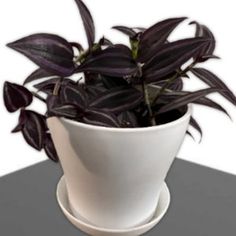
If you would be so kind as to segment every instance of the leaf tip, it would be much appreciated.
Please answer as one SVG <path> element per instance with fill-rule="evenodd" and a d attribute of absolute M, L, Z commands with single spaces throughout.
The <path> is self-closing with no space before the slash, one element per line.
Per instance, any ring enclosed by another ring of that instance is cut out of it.
<path fill-rule="evenodd" d="M 178 18 L 183 21 L 188 19 L 188 17 L 186 16 Z"/>
<path fill-rule="evenodd" d="M 190 24 L 188 25 L 193 25 L 198 23 L 196 21 L 192 21 L 188 23 Z"/>
<path fill-rule="evenodd" d="M 10 42 L 12 43 L 8 43 L 7 42 L 6 47 L 13 49 L 15 48 L 15 42 Z"/>
<path fill-rule="evenodd" d="M 198 144 L 201 144 L 202 142 L 202 138 L 203 140 L 202 134 L 198 142 Z"/>

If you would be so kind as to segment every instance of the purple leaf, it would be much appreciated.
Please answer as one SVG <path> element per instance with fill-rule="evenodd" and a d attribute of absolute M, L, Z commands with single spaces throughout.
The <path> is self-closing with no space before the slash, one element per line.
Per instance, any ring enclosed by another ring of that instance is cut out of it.
<path fill-rule="evenodd" d="M 24 124 L 26 121 L 26 116 L 24 110 L 21 110 L 18 121 L 18 125 L 17 123 L 16 127 L 10 132 L 15 133 L 20 132 L 23 128 Z"/>
<path fill-rule="evenodd" d="M 92 100 L 100 94 L 106 91 L 106 88 L 105 88 L 101 86 L 92 85 L 89 85 L 85 86 L 85 91 L 90 101 L 91 100 Z"/>
<path fill-rule="evenodd" d="M 33 111 L 28 110 L 24 110 L 25 120 L 22 130 L 21 130 L 24 137 L 27 143 L 34 148 L 38 150 L 40 150 L 43 148 L 44 138 L 44 133 L 45 133 L 47 129 L 45 119 L 45 117 Z"/>
<path fill-rule="evenodd" d="M 231 119 L 230 115 L 228 113 L 221 105 L 206 97 L 202 97 L 198 99 L 192 102 L 192 103 L 202 105 L 207 106 L 211 108 L 215 109 L 222 112 L 228 116 Z M 161 95 L 161 99 L 162 98 L 167 102 L 173 101 L 174 100 L 184 95 L 190 94 L 191 92 L 184 91 L 178 92 L 171 91 Z"/>
<path fill-rule="evenodd" d="M 80 53 L 84 51 L 84 50 L 81 44 L 80 44 L 76 42 L 70 42 L 70 45 L 78 50 Z"/>
<path fill-rule="evenodd" d="M 81 109 L 73 104 L 63 104 L 63 105 L 56 107 L 51 108 L 51 114 L 55 116 L 68 118 L 73 119 L 79 118 L 82 114 L 82 113 Z"/>
<path fill-rule="evenodd" d="M 210 58 L 202 58 L 206 55 L 212 55 L 214 52 L 216 46 L 216 42 L 215 38 L 213 34 L 209 29 L 209 28 L 204 25 L 199 24 L 199 23 L 194 21 L 189 24 L 195 24 L 196 26 L 196 31 L 195 36 L 197 37 L 201 37 L 209 39 L 209 41 L 208 43 L 197 56 L 197 58 L 196 59 L 201 62 L 203 62 L 209 59 Z"/>
<path fill-rule="evenodd" d="M 139 127 L 138 120 L 134 112 L 130 111 L 126 111 L 119 114 L 118 119 L 121 127 L 124 128 L 132 128 Z"/>
<path fill-rule="evenodd" d="M 164 44 L 171 33 L 182 21 L 186 19 L 186 17 L 181 17 L 183 18 L 172 18 L 159 22 L 148 29 L 144 31 L 144 32 L 141 36 L 140 40 L 139 61 L 144 62 L 149 58 L 151 58 L 153 54 L 154 55 L 156 50 L 162 45 Z"/>
<path fill-rule="evenodd" d="M 233 104 L 236 105 L 236 98 L 232 91 L 228 88 L 226 84 L 214 74 L 206 69 L 202 68 L 195 68 L 191 69 L 191 72 L 205 83 L 211 87 L 215 87 L 220 89 L 222 90 L 218 92 L 223 96 L 229 101 Z"/>
<path fill-rule="evenodd" d="M 188 135 L 195 141 L 195 139 L 193 135 L 190 131 L 187 130 L 186 133 Z"/>
<path fill-rule="evenodd" d="M 143 32 L 148 29 L 145 28 L 143 27 L 134 27 L 131 29 L 136 30 L 138 30 L 139 32 Z"/>
<path fill-rule="evenodd" d="M 59 78 L 52 78 L 47 80 L 34 85 L 35 88 L 39 90 L 37 91 L 43 92 L 49 95 L 52 94 L 56 83 L 61 79 Z"/>
<path fill-rule="evenodd" d="M 87 101 L 86 94 L 83 88 L 82 89 L 82 85 L 76 85 L 78 84 L 72 85 L 73 84 L 68 84 L 66 85 L 61 87 L 60 97 L 61 97 L 63 103 L 73 104 L 79 107 L 83 110 L 87 105 Z"/>
<path fill-rule="evenodd" d="M 168 103 L 160 108 L 157 113 L 158 114 L 164 113 L 169 111 L 172 110 L 182 107 L 199 99 L 206 96 L 211 93 L 215 92 L 219 92 L 219 89 L 215 88 L 206 88 L 208 89 L 203 89 L 198 91 L 189 93 L 181 96 L 178 98 L 174 100 L 169 103 Z"/>
<path fill-rule="evenodd" d="M 137 72 L 138 68 L 135 61 L 132 59 L 132 55 L 130 49 L 124 46 L 118 45 L 111 47 L 99 52 L 95 55 L 86 60 L 79 66 L 77 71 L 80 72 L 88 72 L 97 73 L 110 76 L 119 77 L 129 76 L 134 74 Z"/>
<path fill-rule="evenodd" d="M 34 62 L 41 68 L 53 74 L 61 76 L 67 76 L 71 75 L 74 71 L 75 67 L 73 60 L 74 54 L 73 56 L 73 51 L 72 47 L 69 42 L 62 38 L 56 35 L 50 34 L 36 34 L 23 38 L 12 43 L 8 44 L 9 47 L 21 53 L 30 59 Z"/>
<path fill-rule="evenodd" d="M 135 37 L 137 33 L 131 28 L 124 26 L 113 26 L 112 28 L 121 32 L 125 34 L 131 38 Z"/>
<path fill-rule="evenodd" d="M 44 147 L 45 152 L 49 158 L 50 159 L 55 162 L 57 163 L 59 161 L 59 157 L 58 156 L 53 142 L 50 134 L 48 132 L 45 136 Z"/>
<path fill-rule="evenodd" d="M 219 104 L 208 98 L 204 97 L 203 97 L 199 99 L 193 102 L 193 103 L 202 105 L 207 106 L 214 109 L 218 110 L 224 113 L 225 114 L 231 119 L 231 118 L 228 112 Z"/>
<path fill-rule="evenodd" d="M 202 130 L 200 126 L 196 120 L 191 116 L 190 121 L 190 125 L 196 129 L 200 134 L 201 137 L 200 142 L 201 142 L 203 134 Z"/>
<path fill-rule="evenodd" d="M 117 87 L 119 88 L 114 88 L 107 91 L 101 94 L 90 103 L 89 106 L 92 107 L 100 108 L 107 111 L 114 113 L 118 113 L 133 109 L 139 105 L 143 99 L 143 96 L 141 92 L 133 88 L 125 87 Z"/>
<path fill-rule="evenodd" d="M 111 127 L 119 127 L 119 123 L 117 118 L 111 113 L 107 111 L 102 110 L 93 108 L 91 108 L 86 111 L 83 118 L 83 122 L 88 124 L 100 126 Z"/>
<path fill-rule="evenodd" d="M 18 110 L 19 108 L 26 107 L 31 104 L 32 100 L 32 95 L 30 91 L 24 87 L 20 85 L 8 82 L 6 82 L 5 81 L 3 90 L 4 102 L 5 106 L 9 112 L 14 112 Z"/>
<path fill-rule="evenodd" d="M 119 44 L 115 44 L 111 46 L 100 52 L 103 53 L 110 55 L 108 54 L 110 54 L 122 57 L 122 58 L 126 58 L 130 59 L 132 56 L 132 52 L 129 47 L 125 46 L 127 45 Z"/>
<path fill-rule="evenodd" d="M 57 95 L 50 94 L 47 98 L 46 102 L 47 106 L 47 117 L 48 117 L 54 116 L 54 112 L 53 114 L 52 110 L 54 107 L 58 107 L 62 106 L 62 102 L 59 96 Z"/>
<path fill-rule="evenodd" d="M 101 46 L 113 46 L 113 43 L 108 39 L 104 37 L 102 37 L 99 41 L 98 45 L 99 44 Z"/>
<path fill-rule="evenodd" d="M 21 123 L 19 122 L 11 132 L 12 133 L 16 133 L 21 131 L 22 129 L 23 128 Z"/>
<path fill-rule="evenodd" d="M 183 88 L 183 81 L 181 77 L 180 77 L 178 78 L 177 78 L 174 82 L 170 84 L 167 88 L 168 89 L 175 91 L 181 91 Z M 163 81 L 159 81 L 154 84 L 157 85 L 161 87 L 162 87 L 168 82 L 165 80 Z"/>
<path fill-rule="evenodd" d="M 80 13 L 83 23 L 86 32 L 88 43 L 90 48 L 92 47 L 95 40 L 95 28 L 94 24 L 93 19 L 90 12 L 86 6 L 83 2 L 84 1 L 79 0 L 75 0 L 76 3 L 79 9 Z"/>
<path fill-rule="evenodd" d="M 49 95 L 51 95 L 53 92 L 55 86 L 57 82 L 61 80 L 61 78 L 52 78 L 50 79 L 49 79 L 40 83 L 34 85 L 34 87 L 38 89 L 38 91 L 43 92 Z M 69 84 L 73 84 L 72 85 L 76 84 L 73 80 L 64 78 L 61 83 L 61 86 Z"/>
<path fill-rule="evenodd" d="M 173 83 L 170 84 L 169 88 L 175 91 L 181 91 L 183 88 L 183 84 L 184 86 L 182 78 L 180 78 L 176 79 Z"/>
<path fill-rule="evenodd" d="M 201 57 L 201 61 L 199 62 L 203 62 L 209 59 L 220 59 L 220 57 L 213 55 L 204 55 Z"/>
<path fill-rule="evenodd" d="M 87 85 L 98 86 L 102 85 L 102 83 L 100 75 L 96 73 L 85 72 L 84 75 L 85 84 Z"/>
<path fill-rule="evenodd" d="M 106 76 L 102 76 L 102 79 L 101 77 L 104 87 L 105 85 L 105 88 L 109 89 L 117 87 L 126 86 L 128 86 L 128 82 L 125 79 L 117 77 Z"/>
<path fill-rule="evenodd" d="M 196 55 L 202 48 L 208 42 L 204 39 L 200 38 L 191 38 L 177 41 L 163 45 L 155 54 L 156 55 L 143 66 L 143 75 L 148 83 L 157 81 L 167 75 L 171 72 L 173 72 L 179 68 L 190 59 Z"/>
<path fill-rule="evenodd" d="M 27 77 L 23 84 L 25 85 L 26 84 L 39 79 L 49 77 L 53 75 L 52 73 L 40 68 L 36 70 L 31 74 Z"/>

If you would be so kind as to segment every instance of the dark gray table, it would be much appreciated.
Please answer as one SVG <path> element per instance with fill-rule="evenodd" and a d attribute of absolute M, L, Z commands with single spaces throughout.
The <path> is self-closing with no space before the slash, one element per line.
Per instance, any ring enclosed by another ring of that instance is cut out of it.
<path fill-rule="evenodd" d="M 152 230 L 145 235 L 150 236 L 232 236 L 236 236 L 236 176 L 231 175 L 190 163 L 177 159 L 172 167 L 167 181 L 171 192 L 172 198 L 171 205 L 167 214 L 161 222 Z M 79 236 L 85 235 L 69 223 L 60 210 L 57 204 L 55 196 L 56 185 L 62 173 L 59 166 L 47 161 L 0 178 L 0 236 Z"/>

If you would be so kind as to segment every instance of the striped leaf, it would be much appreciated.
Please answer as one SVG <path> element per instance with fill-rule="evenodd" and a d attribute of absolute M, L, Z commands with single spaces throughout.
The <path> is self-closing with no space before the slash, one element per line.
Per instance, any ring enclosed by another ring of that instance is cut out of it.
<path fill-rule="evenodd" d="M 169 89 L 175 91 L 181 91 L 183 88 L 183 81 L 181 77 L 178 78 L 167 87 L 167 89 Z M 167 82 L 166 80 L 162 81 L 164 80 L 160 81 L 159 81 L 154 84 L 161 87 L 163 87 Z"/>
<path fill-rule="evenodd" d="M 56 162 L 56 164 L 59 160 L 59 157 L 58 156 L 53 142 L 50 134 L 48 132 L 45 136 L 44 147 L 45 152 L 49 158 L 50 159 L 54 162 Z"/>
<path fill-rule="evenodd" d="M 83 23 L 87 37 L 88 44 L 90 48 L 92 47 L 95 40 L 95 28 L 94 24 L 93 19 L 90 12 L 87 7 L 83 2 L 84 1 L 79 0 L 75 0 L 76 3 L 79 9 L 80 13 Z"/>
<path fill-rule="evenodd" d="M 83 118 L 83 122 L 84 122 L 87 124 L 95 125 L 99 126 L 112 127 L 119 127 L 119 123 L 118 120 L 115 115 L 109 112 L 104 110 L 92 108 L 91 108 L 87 110 L 86 111 Z"/>
<path fill-rule="evenodd" d="M 47 128 L 46 129 L 45 117 L 36 112 L 28 110 L 24 110 L 25 120 L 22 130 L 21 129 L 24 138 L 28 144 L 37 150 L 41 150 L 43 148 L 44 140 L 44 135 Z"/>
<path fill-rule="evenodd" d="M 33 98 L 31 93 L 29 90 L 22 86 L 14 83 L 6 82 L 4 83 L 3 92 L 4 102 L 6 109 L 10 112 L 14 112 L 18 110 L 20 108 L 26 107 L 31 104 Z"/>
<path fill-rule="evenodd" d="M 181 66 L 197 54 L 207 42 L 205 39 L 199 38 L 191 38 L 187 39 L 181 40 L 166 44 L 159 48 L 155 55 L 151 60 L 147 61 L 143 68 L 143 76 L 148 83 L 157 81 L 180 68 Z"/>
<path fill-rule="evenodd" d="M 208 89 L 204 89 L 197 91 L 193 92 L 183 95 L 167 104 L 161 107 L 157 112 L 157 114 L 159 114 L 167 112 L 174 109 L 177 109 L 195 101 L 200 99 L 201 98 L 206 96 L 211 93 L 220 91 L 216 88 L 206 88 Z"/>
<path fill-rule="evenodd" d="M 136 33 L 134 29 L 124 26 L 113 26 L 112 28 L 119 31 L 123 33 L 131 38 L 135 37 L 137 33 Z"/>
<path fill-rule="evenodd" d="M 173 18 L 167 19 L 157 23 L 148 29 L 144 31 L 140 38 L 139 60 L 140 62 L 144 62 L 151 58 L 155 53 L 160 46 L 164 44 L 171 33 L 182 21 L 186 19 L 185 17 L 180 17 L 182 18 Z"/>
<path fill-rule="evenodd" d="M 119 45 L 115 45 L 117 46 L 110 47 L 104 50 L 99 52 L 95 55 L 91 57 L 86 60 L 78 67 L 77 72 L 86 72 L 99 73 L 103 75 L 118 77 L 130 76 L 136 73 L 137 73 L 138 69 L 136 62 L 133 60 L 131 50 L 125 46 Z"/>
<path fill-rule="evenodd" d="M 64 86 L 62 84 L 60 95 L 61 98 L 63 103 L 72 104 L 76 105 L 77 106 L 81 108 L 79 109 L 84 109 L 87 105 L 87 101 L 85 92 L 82 86 L 80 85 L 76 85 L 68 84 Z"/>
<path fill-rule="evenodd" d="M 57 78 L 52 78 L 47 80 L 34 85 L 33 88 L 34 86 L 37 90 L 38 89 L 39 92 L 41 92 L 45 93 L 49 95 L 53 93 L 54 88 L 57 82 L 60 81 L 60 78 L 56 77 Z"/>
<path fill-rule="evenodd" d="M 70 119 L 74 119 L 78 118 L 81 114 L 81 112 L 80 108 L 72 104 L 64 104 L 60 106 L 56 106 L 52 107 L 50 112 L 55 116 L 68 118 Z"/>
<path fill-rule="evenodd" d="M 34 34 L 16 41 L 7 45 L 11 48 L 21 53 L 27 57 L 35 63 L 41 68 L 53 74 L 61 76 L 67 76 L 71 75 L 74 71 L 75 67 L 73 60 L 74 54 L 73 56 L 73 51 L 72 47 L 69 42 L 59 36 L 51 34 Z"/>
<path fill-rule="evenodd" d="M 52 76 L 53 75 L 52 73 L 40 68 L 36 70 L 28 76 L 25 80 L 23 84 L 25 85 L 26 84 L 34 81 L 40 79 Z"/>
<path fill-rule="evenodd" d="M 219 104 L 215 102 L 209 98 L 205 97 L 202 97 L 198 99 L 192 102 L 192 103 L 206 106 L 217 110 L 222 112 L 228 116 L 231 120 L 231 118 L 228 112 Z M 172 92 L 167 92 L 163 94 L 162 94 L 160 98 L 166 102 L 170 102 L 184 95 L 192 93 L 190 92 L 184 91 L 180 91 L 174 92 L 176 91 L 170 91 Z"/>
<path fill-rule="evenodd" d="M 114 88 L 107 91 L 101 94 L 90 103 L 89 106 L 92 107 L 103 109 L 110 112 L 114 113 L 118 113 L 133 109 L 139 105 L 143 98 L 142 93 L 139 91 L 133 88 L 125 87 L 117 87 L 119 88 Z"/>
<path fill-rule="evenodd" d="M 214 36 L 212 32 L 211 32 L 209 28 L 204 25 L 202 25 L 195 21 L 194 21 L 189 24 L 195 24 L 196 26 L 196 31 L 195 36 L 197 37 L 201 37 L 209 39 L 209 41 L 206 45 L 197 56 L 196 60 L 200 62 L 203 62 L 209 59 L 210 58 L 204 58 L 204 56 L 206 56 L 213 55 L 213 54 L 215 50 L 216 45 L 216 41 Z"/>
<path fill-rule="evenodd" d="M 218 92 L 223 96 L 229 101 L 233 104 L 236 105 L 236 98 L 234 94 L 233 93 L 223 81 L 214 74 L 208 70 L 203 68 L 195 68 L 191 69 L 191 71 L 192 73 L 205 83 L 211 87 L 215 87 L 220 89 L 222 90 Z"/>

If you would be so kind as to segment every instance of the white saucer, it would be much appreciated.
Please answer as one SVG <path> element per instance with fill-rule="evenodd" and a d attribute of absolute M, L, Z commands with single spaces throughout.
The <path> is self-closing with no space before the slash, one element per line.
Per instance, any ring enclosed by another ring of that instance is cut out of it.
<path fill-rule="evenodd" d="M 161 191 L 158 205 L 155 213 L 153 218 L 147 223 L 143 225 L 137 227 L 126 229 L 109 229 L 97 227 L 89 224 L 83 221 L 83 219 L 79 219 L 74 217 L 71 212 L 68 201 L 66 186 L 65 181 L 63 176 L 59 182 L 57 186 L 57 199 L 60 207 L 65 215 L 68 219 L 73 225 L 81 230 L 86 233 L 93 236 L 134 236 L 141 235 L 145 233 L 154 227 L 163 217 L 167 211 L 170 203 L 170 193 L 168 187 L 164 183 Z"/>

